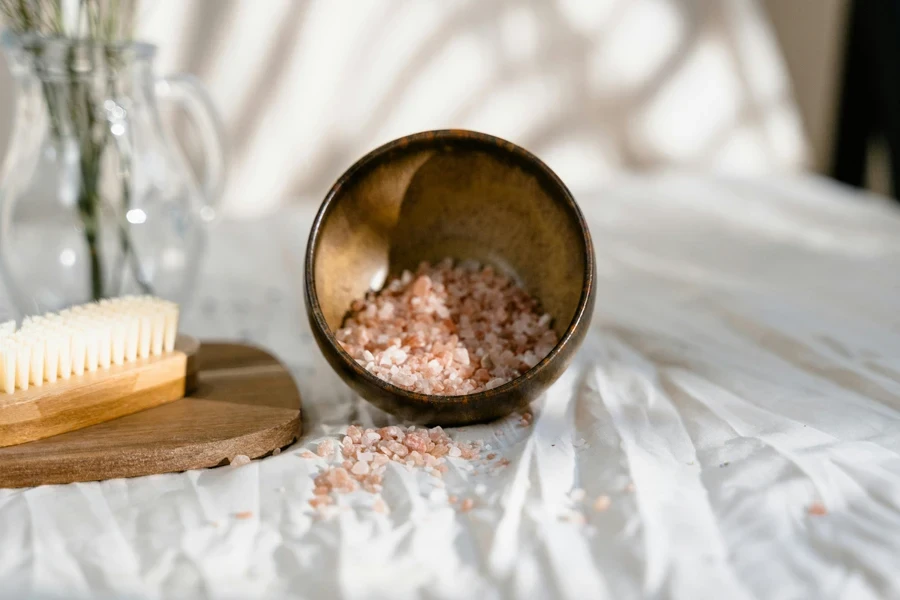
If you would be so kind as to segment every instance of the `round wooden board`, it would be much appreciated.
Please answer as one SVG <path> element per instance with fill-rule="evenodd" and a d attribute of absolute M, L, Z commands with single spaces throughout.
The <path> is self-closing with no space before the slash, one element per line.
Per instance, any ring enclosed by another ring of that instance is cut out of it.
<path fill-rule="evenodd" d="M 239 344 L 203 342 L 196 357 L 197 372 L 195 389 L 186 397 L 171 403 L 76 431 L 37 441 L 0 449 L 0 487 L 25 487 L 157 474 L 224 465 L 240 453 L 254 459 L 289 445 L 301 434 L 300 395 L 290 373 L 276 358 L 257 348 Z"/>

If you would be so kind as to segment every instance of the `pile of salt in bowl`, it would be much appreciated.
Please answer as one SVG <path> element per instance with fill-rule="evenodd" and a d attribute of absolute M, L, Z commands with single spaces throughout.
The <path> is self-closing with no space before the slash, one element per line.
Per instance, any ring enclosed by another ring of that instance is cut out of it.
<path fill-rule="evenodd" d="M 472 394 L 497 387 L 519 376 L 542 360 L 559 341 L 551 326 L 551 316 L 540 312 L 539 303 L 511 280 L 491 267 L 468 261 L 455 265 L 450 258 L 434 266 L 422 262 L 415 274 L 405 271 L 378 291 L 352 303 L 349 315 L 335 336 L 344 350 L 370 373 L 400 388 L 425 394 L 446 395 Z"/>

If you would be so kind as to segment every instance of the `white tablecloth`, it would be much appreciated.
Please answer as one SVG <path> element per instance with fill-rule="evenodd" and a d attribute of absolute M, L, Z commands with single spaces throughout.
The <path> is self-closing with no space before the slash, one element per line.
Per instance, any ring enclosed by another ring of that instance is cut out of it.
<path fill-rule="evenodd" d="M 349 422 L 384 424 L 390 419 L 351 394 L 329 370 L 312 344 L 302 304 L 302 259 L 313 208 L 298 208 L 251 224 L 221 223 L 214 232 L 198 298 L 186 311 L 185 330 L 204 337 L 249 339 L 271 350 L 292 368 L 304 399 L 305 435 L 290 451 L 243 466 L 135 479 L 0 491 L 0 597 L 99 598 L 579 598 L 860 598 L 900 596 L 900 210 L 886 202 L 813 178 L 741 182 L 673 175 L 624 181 L 606 190 L 577 194 L 592 228 L 598 259 L 598 300 L 591 333 L 573 365 L 534 407 L 534 426 L 521 428 L 516 419 L 451 432 L 459 438 L 485 440 L 510 461 L 509 467 L 472 473 L 456 462 L 441 489 L 428 474 L 391 467 L 382 493 L 392 512 L 378 515 L 365 492 L 341 497 L 345 510 L 332 520 L 316 520 L 309 505 L 313 477 L 325 464 L 296 455 L 326 437 L 337 437 Z M 473 511 L 461 514 L 447 503 L 447 493 L 476 499 Z M 593 499 L 605 493 L 613 501 L 606 513 L 591 510 Z M 573 501 L 572 489 L 584 489 L 585 501 Z M 808 514 L 818 502 L 828 513 Z"/>

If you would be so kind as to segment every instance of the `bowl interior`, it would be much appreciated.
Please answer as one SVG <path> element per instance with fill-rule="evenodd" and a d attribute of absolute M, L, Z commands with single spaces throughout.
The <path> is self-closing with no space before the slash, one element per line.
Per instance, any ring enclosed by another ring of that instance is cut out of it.
<path fill-rule="evenodd" d="M 436 262 L 446 257 L 477 260 L 507 273 L 541 302 L 543 309 L 552 315 L 555 331 L 562 336 L 578 310 L 585 278 L 586 247 L 590 242 L 577 209 L 565 187 L 545 165 L 520 148 L 488 136 L 448 132 L 443 136 L 418 136 L 381 148 L 364 158 L 341 178 L 326 200 L 314 240 L 312 259 L 314 291 L 325 321 L 332 332 L 339 328 L 351 302 L 371 289 L 380 289 L 388 277 L 407 269 L 414 270 L 422 260 Z"/>

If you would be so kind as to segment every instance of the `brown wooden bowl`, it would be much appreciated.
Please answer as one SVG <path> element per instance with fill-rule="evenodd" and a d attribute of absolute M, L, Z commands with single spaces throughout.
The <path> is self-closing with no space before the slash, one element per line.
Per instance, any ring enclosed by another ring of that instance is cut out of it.
<path fill-rule="evenodd" d="M 425 424 L 459 425 L 496 419 L 526 406 L 562 374 L 588 331 L 595 298 L 593 246 L 586 222 L 568 188 L 544 163 L 521 147 L 489 135 L 461 130 L 442 130 L 410 135 L 375 149 L 347 170 L 328 192 L 312 226 L 306 253 L 305 299 L 312 332 L 327 361 L 354 391 L 380 408 L 402 418 Z M 334 337 L 353 300 L 382 287 L 387 278 L 408 269 L 414 270 L 423 259 L 435 263 L 446 257 L 479 260 L 511 276 L 540 301 L 543 309 L 551 314 L 560 342 L 543 360 L 521 376 L 497 388 L 475 394 L 456 396 L 426 395 L 403 390 L 370 374 L 344 351 Z"/>

